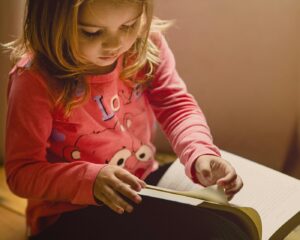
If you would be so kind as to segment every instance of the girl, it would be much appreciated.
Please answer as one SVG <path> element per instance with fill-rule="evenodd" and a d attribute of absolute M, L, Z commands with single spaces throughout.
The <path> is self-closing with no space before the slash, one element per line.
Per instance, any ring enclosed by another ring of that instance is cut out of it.
<path fill-rule="evenodd" d="M 71 238 L 85 239 L 106 236 L 111 239 L 121 234 L 129 234 L 133 231 L 144 233 L 142 239 L 150 236 L 156 239 L 159 235 L 147 235 L 147 229 L 137 225 L 149 210 L 133 211 L 133 206 L 141 202 L 141 197 L 137 194 L 154 175 L 150 175 L 159 167 L 154 158 L 155 149 L 151 141 L 156 117 L 177 154 L 185 166 L 187 176 L 197 183 L 207 186 L 214 184 L 221 185 L 230 199 L 242 188 L 242 181 L 228 161 L 221 159 L 218 148 L 214 145 L 204 117 L 192 96 L 187 93 L 185 85 L 176 72 L 173 55 L 160 31 L 168 23 L 153 19 L 153 12 L 152 0 L 27 0 L 26 13 L 22 37 L 7 46 L 12 50 L 11 55 L 16 64 L 10 73 L 8 93 L 8 106 L 5 165 L 8 183 L 13 193 L 28 199 L 27 220 L 30 238 L 66 239 Z M 118 230 L 118 235 L 111 227 Z M 149 225 L 152 232 L 154 226 Z"/>

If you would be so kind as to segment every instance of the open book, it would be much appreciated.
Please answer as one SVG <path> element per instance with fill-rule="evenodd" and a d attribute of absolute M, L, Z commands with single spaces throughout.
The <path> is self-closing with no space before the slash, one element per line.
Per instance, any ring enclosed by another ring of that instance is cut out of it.
<path fill-rule="evenodd" d="M 291 177 L 241 157 L 222 151 L 222 157 L 231 163 L 243 180 L 244 186 L 240 192 L 228 203 L 223 191 L 215 186 L 204 188 L 197 184 L 195 184 L 185 175 L 183 166 L 177 159 L 171 166 L 164 175 L 157 186 L 148 186 L 139 193 L 145 196 L 186 204 L 208 209 L 222 216 L 235 216 L 229 220 L 234 222 L 252 239 L 267 239 L 276 240 L 283 239 L 296 227 L 300 224 L 300 180 Z"/>

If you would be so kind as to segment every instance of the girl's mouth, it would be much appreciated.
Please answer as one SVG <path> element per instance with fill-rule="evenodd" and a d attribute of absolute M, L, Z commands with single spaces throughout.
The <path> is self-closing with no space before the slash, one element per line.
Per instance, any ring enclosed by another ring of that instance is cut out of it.
<path fill-rule="evenodd" d="M 117 58 L 117 55 L 113 55 L 115 56 L 107 56 L 99 57 L 99 59 L 104 60 L 111 60 Z"/>

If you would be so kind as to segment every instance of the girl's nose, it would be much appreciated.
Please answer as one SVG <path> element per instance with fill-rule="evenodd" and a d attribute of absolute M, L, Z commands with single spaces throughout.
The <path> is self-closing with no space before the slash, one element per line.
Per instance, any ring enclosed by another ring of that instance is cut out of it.
<path fill-rule="evenodd" d="M 116 35 L 111 35 L 109 36 L 102 42 L 102 46 L 105 51 L 109 51 L 113 52 L 118 50 L 119 49 L 120 49 L 121 44 L 121 40 L 119 35 L 117 33 Z"/>

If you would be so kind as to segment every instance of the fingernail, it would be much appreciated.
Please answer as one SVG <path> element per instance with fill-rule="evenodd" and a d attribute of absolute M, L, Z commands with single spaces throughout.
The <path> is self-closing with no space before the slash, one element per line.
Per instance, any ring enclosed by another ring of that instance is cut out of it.
<path fill-rule="evenodd" d="M 126 210 L 129 214 L 130 213 L 133 211 L 133 207 L 129 206 L 126 208 Z"/>
<path fill-rule="evenodd" d="M 223 181 L 219 181 L 217 184 L 223 187 L 224 187 L 225 183 Z"/>
<path fill-rule="evenodd" d="M 136 203 L 140 203 L 142 200 L 143 199 L 139 196 L 136 196 L 134 199 L 135 204 Z"/>
<path fill-rule="evenodd" d="M 124 209 L 122 208 L 120 208 L 117 210 L 119 214 L 123 214 L 124 213 Z"/>

